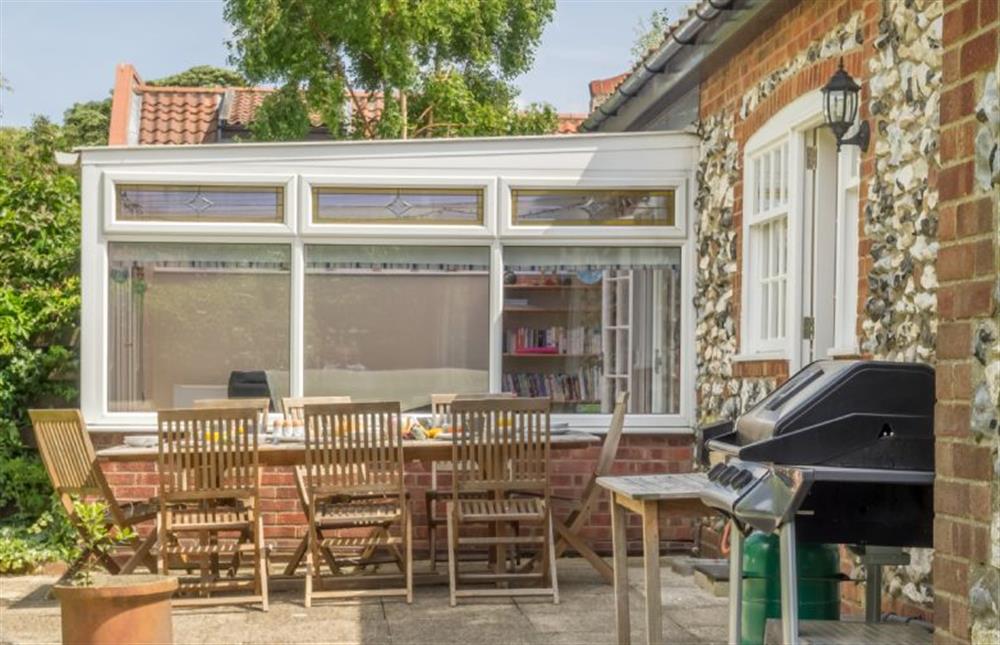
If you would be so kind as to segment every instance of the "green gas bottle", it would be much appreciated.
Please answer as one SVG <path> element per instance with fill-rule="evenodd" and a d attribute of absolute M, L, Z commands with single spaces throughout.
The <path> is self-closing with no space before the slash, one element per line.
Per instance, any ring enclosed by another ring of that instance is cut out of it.
<path fill-rule="evenodd" d="M 766 619 L 781 617 L 781 598 L 779 536 L 755 532 L 744 540 L 742 620 L 742 645 L 761 645 L 764 641 Z M 839 586 L 840 579 L 839 550 L 835 545 L 797 543 L 797 563 L 799 615 L 800 620 L 810 619 L 839 620 L 840 599 Z"/>

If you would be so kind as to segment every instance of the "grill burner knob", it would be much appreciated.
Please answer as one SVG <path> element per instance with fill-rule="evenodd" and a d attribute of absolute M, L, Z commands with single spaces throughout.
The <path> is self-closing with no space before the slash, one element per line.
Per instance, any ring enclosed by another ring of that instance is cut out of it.
<path fill-rule="evenodd" d="M 740 473 L 743 472 L 739 468 L 732 466 L 727 466 L 724 472 L 720 475 L 718 482 L 723 485 L 729 485 L 732 480 Z"/>
<path fill-rule="evenodd" d="M 720 462 L 714 465 L 710 470 L 707 475 L 708 479 L 711 481 L 715 481 L 720 475 L 722 471 L 726 469 L 725 464 Z"/>
<path fill-rule="evenodd" d="M 753 475 L 748 471 L 742 471 L 730 482 L 731 486 L 737 490 L 741 490 L 753 480 Z"/>

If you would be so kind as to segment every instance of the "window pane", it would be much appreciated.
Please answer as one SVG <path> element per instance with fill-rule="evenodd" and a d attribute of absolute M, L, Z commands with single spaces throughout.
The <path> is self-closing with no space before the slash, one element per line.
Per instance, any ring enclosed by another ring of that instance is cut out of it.
<path fill-rule="evenodd" d="M 483 220 L 483 190 L 468 189 L 372 188 L 320 188 L 313 189 L 314 220 L 321 222 L 352 223 L 481 224 Z"/>
<path fill-rule="evenodd" d="M 400 400 L 404 410 L 428 408 L 431 393 L 476 393 L 489 391 L 489 248 L 479 247 L 333 246 L 310 245 L 306 247 L 304 391 L 306 395 L 347 395 L 359 400 Z"/>
<path fill-rule="evenodd" d="M 109 411 L 150 411 L 162 408 L 189 406 L 198 398 L 225 398 L 233 372 L 260 372 L 249 377 L 263 377 L 271 394 L 287 390 L 290 348 L 289 315 L 290 291 L 290 247 L 281 245 L 128 243 L 109 243 L 108 337 Z"/>
<path fill-rule="evenodd" d="M 680 402 L 680 250 L 659 248 L 558 247 L 505 247 L 502 380 L 503 389 L 524 396 L 552 396 L 556 412 L 610 412 L 618 392 L 631 391 L 631 413 L 678 413 Z"/>
<path fill-rule="evenodd" d="M 279 222 L 283 220 L 284 191 L 282 187 L 252 186 L 153 185 L 117 184 L 117 219 L 129 221 L 268 222 Z"/>
<path fill-rule="evenodd" d="M 512 190 L 514 224 L 527 225 L 620 225 L 671 226 L 675 223 L 674 210 L 675 194 L 672 190 Z"/>

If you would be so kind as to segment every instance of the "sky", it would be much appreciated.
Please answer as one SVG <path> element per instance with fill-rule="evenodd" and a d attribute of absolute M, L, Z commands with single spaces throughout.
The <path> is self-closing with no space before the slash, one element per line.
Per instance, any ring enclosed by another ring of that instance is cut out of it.
<path fill-rule="evenodd" d="M 7 87 L 0 94 L 0 124 L 8 126 L 27 125 L 35 114 L 61 121 L 63 111 L 76 101 L 107 98 L 113 84 L 115 66 L 122 62 L 132 63 L 142 78 L 155 79 L 201 64 L 227 67 L 229 27 L 222 17 L 222 0 L 0 0 L 0 73 Z M 548 102 L 561 112 L 588 112 L 588 81 L 613 76 L 629 69 L 631 62 L 630 50 L 638 35 L 638 25 L 656 9 L 667 9 L 679 16 L 688 0 L 559 0 L 554 18 L 544 32 L 533 69 L 517 79 L 522 103 Z"/>

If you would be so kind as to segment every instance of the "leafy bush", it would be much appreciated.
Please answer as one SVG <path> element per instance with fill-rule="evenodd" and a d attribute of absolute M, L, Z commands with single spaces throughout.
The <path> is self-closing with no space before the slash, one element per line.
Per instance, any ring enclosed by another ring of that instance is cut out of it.
<path fill-rule="evenodd" d="M 50 496 L 50 507 L 28 526 L 20 525 L 0 526 L 0 574 L 19 574 L 30 573 L 40 565 L 59 560 L 68 562 L 73 560 L 79 555 L 79 549 L 76 543 L 77 535 L 59 504 L 54 498 Z"/>
<path fill-rule="evenodd" d="M 73 507 L 81 529 L 77 540 L 78 546 L 86 552 L 91 554 L 84 563 L 74 580 L 75 584 L 82 586 L 90 586 L 94 584 L 93 574 L 97 565 L 97 557 L 109 554 L 114 546 L 135 538 L 135 531 L 130 527 L 109 527 L 105 519 L 108 508 L 107 504 L 103 502 L 92 502 L 74 501 Z"/>

